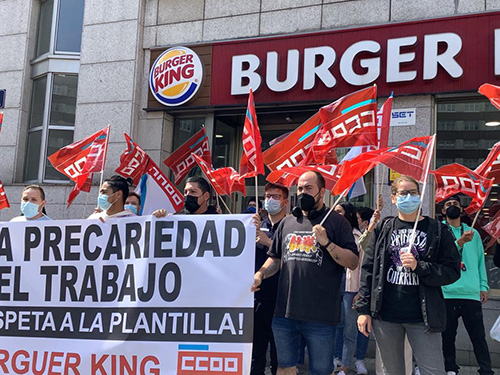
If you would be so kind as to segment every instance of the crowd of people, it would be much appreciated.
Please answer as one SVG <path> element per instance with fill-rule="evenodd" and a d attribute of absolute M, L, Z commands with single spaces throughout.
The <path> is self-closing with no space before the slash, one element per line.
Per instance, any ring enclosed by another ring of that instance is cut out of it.
<path fill-rule="evenodd" d="M 253 214 L 256 231 L 255 275 L 251 289 L 255 294 L 253 347 L 251 375 L 264 375 L 267 363 L 267 353 L 270 352 L 270 368 L 273 375 L 297 375 L 297 365 L 304 363 L 304 353 L 307 348 L 310 375 L 325 375 L 368 374 L 364 361 L 370 334 L 374 336 L 380 355 L 382 373 L 388 375 L 404 375 L 406 370 L 404 343 L 408 339 L 420 375 L 455 375 L 459 373 L 456 357 L 455 343 L 459 317 L 463 320 L 482 375 L 493 374 L 482 314 L 482 305 L 489 298 L 483 247 L 479 233 L 461 221 L 463 210 L 459 195 L 450 197 L 442 203 L 443 222 L 420 214 L 420 186 L 412 177 L 400 176 L 391 186 L 391 202 L 397 209 L 397 217 L 381 217 L 382 202 L 379 197 L 376 211 L 369 208 L 356 208 L 349 202 L 338 203 L 331 211 L 324 203 L 325 181 L 320 173 L 310 170 L 299 177 L 297 184 L 297 204 L 288 216 L 289 190 L 285 186 L 266 183 L 263 207 L 254 199 L 242 213 Z M 96 210 L 88 219 L 106 220 L 133 216 L 141 214 L 141 197 L 130 189 L 130 181 L 116 175 L 105 180 L 100 187 Z M 190 214 L 217 214 L 221 209 L 210 204 L 211 188 L 204 178 L 195 176 L 187 179 L 184 191 L 184 210 Z M 24 187 L 21 199 L 21 215 L 11 221 L 50 220 L 46 210 L 46 198 L 43 188 L 36 184 Z M 493 262 L 500 267 L 500 253 L 498 244 Z M 167 216 L 166 210 L 157 210 L 152 214 L 159 218 Z"/>

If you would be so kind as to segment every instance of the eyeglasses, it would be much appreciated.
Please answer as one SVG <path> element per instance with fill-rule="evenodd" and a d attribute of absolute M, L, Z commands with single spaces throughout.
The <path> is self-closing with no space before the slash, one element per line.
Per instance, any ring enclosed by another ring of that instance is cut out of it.
<path fill-rule="evenodd" d="M 282 196 L 281 194 L 267 194 L 266 192 L 265 197 L 265 199 L 271 199 L 271 198 L 275 200 L 280 200 Z"/>
<path fill-rule="evenodd" d="M 397 191 L 396 195 L 400 196 L 405 197 L 409 194 L 412 196 L 419 196 L 420 194 L 418 190 L 414 189 L 412 190 L 405 190 Z"/>

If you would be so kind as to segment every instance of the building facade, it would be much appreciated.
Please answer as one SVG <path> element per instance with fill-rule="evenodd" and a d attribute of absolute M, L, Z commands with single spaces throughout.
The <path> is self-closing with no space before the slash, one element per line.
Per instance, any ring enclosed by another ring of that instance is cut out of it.
<path fill-rule="evenodd" d="M 204 125 L 210 142 L 215 167 L 234 166 L 237 170 L 242 150 L 241 137 L 249 86 L 253 88 L 264 149 L 274 139 L 294 129 L 324 105 L 348 93 L 375 83 L 378 87 L 379 105 L 394 91 L 394 120 L 388 144 L 395 145 L 414 137 L 437 133 L 437 153 L 432 167 L 457 162 L 475 169 L 500 137 L 500 129 L 484 125 L 500 119 L 500 113 L 476 92 L 481 83 L 500 84 L 500 0 L 341 0 L 186 0 L 181 2 L 166 0 L 7 0 L 0 2 L 0 89 L 6 89 L 3 129 L 0 135 L 0 177 L 13 208 L 0 211 L 0 219 L 7 220 L 17 215 L 22 187 L 30 183 L 40 183 L 46 189 L 48 215 L 56 219 L 83 218 L 91 213 L 95 205 L 98 176 L 91 194 L 82 193 L 68 210 L 65 204 L 72 185 L 48 163 L 47 156 L 63 146 L 111 125 L 109 149 L 104 176 L 111 175 L 119 163 L 119 156 L 126 148 L 123 132 L 127 132 L 160 165 L 170 153 Z M 151 67 L 165 50 L 179 46 L 188 47 L 200 57 L 203 72 L 196 97 L 182 104 L 166 105 L 158 101 L 150 87 L 159 84 L 151 78 Z M 500 295 L 500 272 L 492 266 L 490 255 L 487 263 L 493 299 L 485 305 L 486 326 L 491 327 L 500 309 L 494 295 Z M 472 363 L 473 356 L 467 334 L 459 334 L 459 359 L 464 364 Z M 480 220 L 486 222 L 495 212 L 500 189 L 496 185 Z M 366 180 L 368 193 L 356 203 L 371 205 L 376 191 L 371 174 Z M 423 212 L 433 214 L 436 210 L 431 184 Z M 384 214 L 395 214 L 390 206 L 387 170 L 383 192 L 386 203 Z M 495 366 L 500 367 L 500 344 L 489 342 Z M 245 198 L 236 194 L 229 203 L 236 212 L 244 206 Z M 265 181 L 263 177 L 258 183 L 261 196 Z M 249 184 L 248 196 L 256 193 Z"/>

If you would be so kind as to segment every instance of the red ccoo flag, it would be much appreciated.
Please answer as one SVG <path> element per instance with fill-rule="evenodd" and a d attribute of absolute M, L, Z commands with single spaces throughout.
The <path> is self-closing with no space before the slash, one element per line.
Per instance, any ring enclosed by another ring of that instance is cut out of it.
<path fill-rule="evenodd" d="M 481 85 L 478 91 L 480 93 L 487 97 L 490 101 L 492 105 L 496 107 L 498 109 L 500 109 L 500 87 L 490 84 L 486 83 L 486 84 Z"/>
<path fill-rule="evenodd" d="M 483 230 L 489 234 L 492 238 L 492 239 L 496 239 L 500 237 L 500 211 L 498 211 L 489 223 L 482 227 Z"/>
<path fill-rule="evenodd" d="M 173 172 L 175 177 L 175 184 L 179 184 L 193 167 L 196 166 L 196 162 L 192 156 L 192 153 L 198 155 L 210 165 L 212 164 L 208 140 L 203 126 L 197 133 L 171 154 L 168 158 L 164 160 L 164 164 L 168 166 Z"/>
<path fill-rule="evenodd" d="M 492 149 L 483 163 L 480 164 L 475 170 L 476 173 L 487 178 L 495 178 L 496 182 L 500 181 L 500 142 L 497 142 L 492 148 Z"/>
<path fill-rule="evenodd" d="M 340 194 L 351 187 L 356 181 L 367 173 L 378 164 L 381 163 L 394 170 L 402 174 L 410 176 L 421 182 L 424 181 L 428 166 L 434 150 L 435 135 L 424 137 L 417 137 L 409 140 L 395 147 L 371 151 L 363 153 L 351 160 L 344 161 L 340 169 L 341 176 L 334 188 L 332 192 L 334 195 Z"/>
<path fill-rule="evenodd" d="M 325 189 L 332 190 L 336 183 L 339 177 L 338 173 L 339 165 L 319 165 L 303 166 L 287 167 L 271 172 L 267 177 L 267 181 L 277 184 L 285 186 L 289 188 L 294 182 L 297 179 L 304 173 L 313 170 L 322 174 L 325 179 Z"/>
<path fill-rule="evenodd" d="M 78 142 L 65 146 L 48 157 L 49 160 L 55 169 L 69 178 L 76 183 L 68 198 L 68 208 L 81 190 L 89 192 L 93 173 L 98 172 L 102 172 L 107 152 L 107 147 L 109 136 L 109 126 Z"/>
<path fill-rule="evenodd" d="M 377 146 L 378 142 L 376 117 L 377 113 L 377 89 L 375 84 L 373 86 L 350 94 L 341 98 L 327 106 L 323 107 L 319 110 L 322 125 L 317 132 L 314 139 L 311 144 L 306 158 L 300 165 L 325 164 L 325 157 L 332 148 L 337 148 L 372 145 Z"/>
<path fill-rule="evenodd" d="M 119 167 L 114 171 L 128 179 L 128 177 L 132 178 L 134 185 L 138 184 L 143 174 L 147 172 L 149 157 L 131 138 L 127 133 L 124 133 L 128 148 L 124 151 L 120 157 L 120 163 Z"/>
<path fill-rule="evenodd" d="M 236 171 L 231 167 L 220 168 L 215 170 L 201 158 L 197 155 L 192 155 L 215 190 L 220 195 L 230 195 L 234 192 L 239 191 L 246 196 L 246 192 L 244 178 Z"/>
<path fill-rule="evenodd" d="M 378 144 L 378 149 L 384 148 L 388 147 L 388 143 L 390 128 L 390 123 L 392 114 L 392 110 L 393 94 L 391 93 L 390 97 L 386 100 L 377 113 L 377 122 Z"/>
<path fill-rule="evenodd" d="M 436 181 L 436 202 L 440 202 L 445 199 L 455 194 L 462 193 L 472 198 L 471 204 L 464 210 L 469 214 L 479 211 L 483 206 L 487 199 L 493 183 L 493 179 L 488 179 L 483 177 L 464 166 L 457 163 L 441 166 L 438 170 L 430 172 L 433 173 Z"/>
<path fill-rule="evenodd" d="M 2 182 L 0 180 L 0 210 L 5 208 L 9 208 L 10 206 L 5 192 L 4 189 Z"/>
<path fill-rule="evenodd" d="M 240 174 L 246 178 L 249 177 L 253 177 L 259 174 L 264 174 L 264 168 L 261 144 L 261 137 L 255 110 L 253 93 L 251 89 L 250 90 L 242 138 L 243 146 L 243 152 L 240 164 Z"/>

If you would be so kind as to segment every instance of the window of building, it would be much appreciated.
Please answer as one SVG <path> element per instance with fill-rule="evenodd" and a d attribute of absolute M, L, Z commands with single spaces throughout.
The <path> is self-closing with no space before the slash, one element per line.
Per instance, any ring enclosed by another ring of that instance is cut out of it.
<path fill-rule="evenodd" d="M 79 58 L 83 21 L 84 0 L 42 0 L 41 2 L 35 58 L 32 63 L 32 72 L 33 85 L 27 139 L 27 150 L 24 171 L 24 180 L 32 182 L 50 182 L 67 181 L 66 177 L 55 170 L 49 162 L 47 157 L 61 148 L 73 142 L 79 66 Z"/>
<path fill-rule="evenodd" d="M 489 121 L 499 121 L 500 117 L 498 110 L 491 105 L 487 99 L 476 98 L 474 99 L 461 99 L 439 100 L 437 106 L 437 129 L 436 168 L 453 163 L 459 163 L 473 170 L 484 161 L 494 144 L 500 140 L 500 127 L 488 127 L 484 124 Z M 494 246 L 488 247 L 491 239 L 481 229 L 499 209 L 497 203 L 500 190 L 499 184 L 494 184 L 488 200 L 480 214 L 475 228 L 480 232 L 486 252 L 486 268 L 492 295 L 500 296 L 500 270 L 492 265 L 492 255 L 494 251 Z M 464 221 L 471 225 L 474 215 L 464 217 Z M 467 197 L 462 197 L 462 204 L 466 205 L 470 203 L 471 199 Z M 436 204 L 436 212 L 439 219 L 441 213 L 441 206 Z"/>

